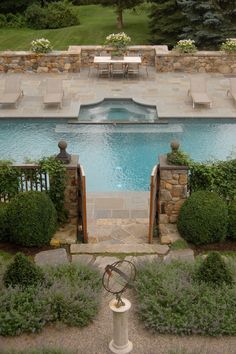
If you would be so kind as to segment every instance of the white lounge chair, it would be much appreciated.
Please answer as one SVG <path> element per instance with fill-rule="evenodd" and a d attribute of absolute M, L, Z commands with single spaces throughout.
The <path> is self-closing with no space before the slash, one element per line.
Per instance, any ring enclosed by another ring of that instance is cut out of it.
<path fill-rule="evenodd" d="M 210 97 L 208 96 L 206 82 L 205 78 L 197 76 L 195 77 L 191 77 L 190 80 L 190 88 L 188 91 L 188 96 L 189 94 L 192 98 L 193 103 L 193 107 L 194 109 L 196 104 L 200 104 L 209 105 L 210 109 L 212 106 L 212 101 Z"/>
<path fill-rule="evenodd" d="M 7 77 L 5 81 L 5 85 L 3 93 L 0 96 L 0 104 L 11 104 L 15 106 L 15 108 L 16 108 L 20 98 L 23 96 L 23 91 L 20 86 L 20 82 L 18 78 L 17 79 L 13 76 L 9 76 L 11 77 Z"/>
<path fill-rule="evenodd" d="M 227 95 L 229 95 L 229 93 L 235 102 L 236 102 L 236 78 L 230 78 L 229 80 L 230 84 L 230 88 L 227 91 Z"/>
<path fill-rule="evenodd" d="M 51 79 L 47 79 L 45 93 L 43 97 L 43 101 L 44 105 L 59 105 L 60 108 L 62 108 L 62 102 L 64 94 L 62 82 L 62 80 L 60 79 L 49 78 Z"/>

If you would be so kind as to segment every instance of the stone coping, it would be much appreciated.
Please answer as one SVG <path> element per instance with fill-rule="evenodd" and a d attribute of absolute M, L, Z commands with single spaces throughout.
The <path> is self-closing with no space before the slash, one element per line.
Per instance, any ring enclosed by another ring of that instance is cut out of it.
<path fill-rule="evenodd" d="M 163 170 L 182 170 L 186 171 L 190 168 L 187 166 L 175 165 L 171 165 L 167 163 L 167 155 L 159 155 L 160 169 Z"/>
<path fill-rule="evenodd" d="M 210 57 L 214 56 L 219 57 L 225 56 L 233 58 L 236 57 L 236 53 L 234 54 L 229 54 L 223 51 L 199 51 L 192 53 L 181 53 L 176 50 L 166 51 L 159 51 L 156 49 L 155 48 L 156 54 L 157 56 L 161 56 L 180 57 Z"/>

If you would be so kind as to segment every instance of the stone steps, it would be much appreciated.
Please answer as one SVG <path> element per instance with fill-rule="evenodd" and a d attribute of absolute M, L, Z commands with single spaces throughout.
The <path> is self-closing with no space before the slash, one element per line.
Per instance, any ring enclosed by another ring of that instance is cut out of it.
<path fill-rule="evenodd" d="M 151 254 L 164 255 L 168 253 L 169 249 L 168 245 L 150 244 L 101 244 L 97 244 L 72 244 L 70 247 L 70 252 L 73 256 L 73 254 L 138 254 Z"/>

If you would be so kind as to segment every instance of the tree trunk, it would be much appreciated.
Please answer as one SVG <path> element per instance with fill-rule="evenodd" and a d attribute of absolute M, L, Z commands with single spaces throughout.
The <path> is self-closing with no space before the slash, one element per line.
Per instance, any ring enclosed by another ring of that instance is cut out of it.
<path fill-rule="evenodd" d="M 117 8 L 117 28 L 119 29 L 123 29 L 123 11 L 120 7 L 118 10 Z"/>

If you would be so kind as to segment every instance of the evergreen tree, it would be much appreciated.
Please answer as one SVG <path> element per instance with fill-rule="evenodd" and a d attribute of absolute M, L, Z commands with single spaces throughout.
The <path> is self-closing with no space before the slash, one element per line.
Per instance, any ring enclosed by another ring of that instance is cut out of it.
<path fill-rule="evenodd" d="M 117 26 L 120 30 L 121 29 L 124 27 L 123 16 L 123 11 L 126 9 L 131 9 L 140 4 L 145 1 L 143 0 L 98 0 L 97 2 L 104 6 L 111 6 L 115 7 L 115 11 L 117 15 Z"/>
<path fill-rule="evenodd" d="M 151 8 L 151 12 L 149 16 L 150 20 L 149 24 L 151 35 L 151 43 L 156 44 L 166 44 L 171 47 L 178 41 L 178 37 L 182 32 L 182 28 L 185 26 L 186 22 L 185 18 L 181 12 L 177 4 L 176 0 L 154 0 Z"/>
<path fill-rule="evenodd" d="M 209 49 L 214 47 L 220 43 L 225 39 L 225 20 L 222 12 L 216 4 L 216 3 L 210 0 L 177 0 L 177 2 L 188 21 L 188 25 L 183 28 L 183 32 L 181 36 L 182 39 L 189 38 L 195 40 L 197 46 L 203 48 Z"/>

